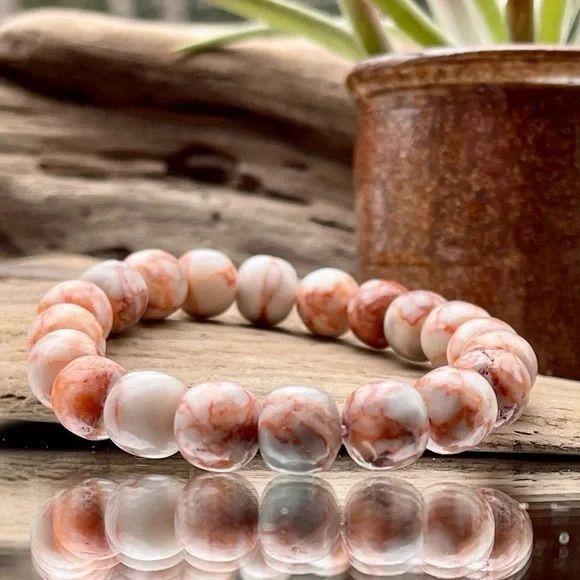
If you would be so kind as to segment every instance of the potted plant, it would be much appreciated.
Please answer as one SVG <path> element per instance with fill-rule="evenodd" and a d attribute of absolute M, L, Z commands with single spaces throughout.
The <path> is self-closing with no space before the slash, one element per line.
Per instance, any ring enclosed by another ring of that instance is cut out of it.
<path fill-rule="evenodd" d="M 346 83 L 358 104 L 359 120 L 355 160 L 360 277 L 392 277 L 412 287 L 427 287 L 450 297 L 475 301 L 510 323 L 536 346 L 543 372 L 580 379 L 580 324 L 575 320 L 580 312 L 580 48 L 570 46 L 580 39 L 576 0 L 426 0 L 428 12 L 411 0 L 341 0 L 342 19 L 287 0 L 211 0 L 216 5 L 253 21 L 236 32 L 185 48 L 191 53 L 257 34 L 287 33 L 303 35 L 352 60 L 366 59 L 355 66 Z"/>

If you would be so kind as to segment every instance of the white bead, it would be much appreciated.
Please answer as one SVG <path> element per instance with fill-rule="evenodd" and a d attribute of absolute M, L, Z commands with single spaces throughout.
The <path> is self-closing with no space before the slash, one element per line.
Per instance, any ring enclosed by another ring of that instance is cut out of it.
<path fill-rule="evenodd" d="M 210 249 L 199 249 L 187 252 L 180 258 L 179 262 L 188 284 L 188 292 L 186 300 L 183 306 L 184 311 L 192 316 L 202 318 L 209 318 L 217 316 L 227 310 L 235 300 L 237 284 L 237 271 L 231 260 L 224 253 Z"/>
<path fill-rule="evenodd" d="M 460 356 L 467 341 L 473 337 L 488 331 L 495 330 L 507 330 L 516 333 L 511 326 L 499 319 L 490 317 L 476 318 L 467 321 L 460 325 L 453 334 L 447 346 L 447 363 L 452 366 Z"/>
<path fill-rule="evenodd" d="M 177 556 L 181 559 L 181 547 L 175 533 L 175 513 L 183 486 L 181 483 L 169 476 L 159 475 L 150 475 L 136 479 L 130 479 L 121 483 L 110 497 L 105 510 L 105 530 L 110 544 L 119 554 L 137 562 L 165 561 Z"/>
<path fill-rule="evenodd" d="M 179 309 L 185 301 L 187 294 L 187 283 L 178 261 L 174 256 L 162 250 L 156 249 L 149 249 L 132 253 L 125 259 L 125 263 L 141 274 L 147 284 L 149 300 L 143 319 L 149 320 L 162 319 L 170 315 Z"/>
<path fill-rule="evenodd" d="M 110 438 L 118 447 L 136 456 L 157 459 L 168 457 L 177 452 L 178 448 L 173 431 L 174 417 L 179 404 L 187 389 L 181 381 L 166 374 L 154 371 L 134 371 L 126 374 L 113 386 L 106 399 L 103 414 L 105 428 Z"/>
<path fill-rule="evenodd" d="M 29 350 L 39 340 L 47 334 L 56 330 L 66 329 L 77 330 L 85 334 L 94 341 L 97 346 L 100 355 L 104 355 L 106 350 L 106 343 L 102 327 L 93 314 L 84 308 L 75 304 L 67 303 L 62 303 L 51 306 L 38 315 L 29 328 L 27 339 Z"/>
<path fill-rule="evenodd" d="M 482 333 L 473 337 L 465 343 L 462 353 L 463 354 L 475 349 L 499 348 L 511 352 L 523 361 L 530 375 L 532 386 L 537 378 L 538 370 L 538 362 L 537 357 L 531 345 L 522 337 L 509 331 L 503 330 L 496 330 Z"/>
<path fill-rule="evenodd" d="M 132 326 L 138 322 L 146 311 L 148 302 L 148 291 L 146 283 L 142 276 L 123 262 L 116 260 L 107 260 L 94 266 L 83 273 L 82 280 L 92 282 L 101 288 L 108 297 L 113 309 L 113 326 L 111 332 L 118 333 Z"/>
<path fill-rule="evenodd" d="M 91 355 L 98 355 L 98 348 L 94 341 L 85 334 L 77 330 L 61 329 L 48 333 L 36 343 L 29 352 L 27 362 L 27 372 L 29 385 L 36 398 L 46 407 L 51 408 L 51 394 L 54 381 L 58 373 L 71 361 L 82 356 Z"/>
<path fill-rule="evenodd" d="M 414 290 L 403 294 L 395 298 L 389 306 L 385 314 L 384 327 L 385 336 L 390 346 L 397 355 L 414 362 L 421 362 L 426 360 L 420 341 L 421 330 L 428 314 L 437 306 L 445 302 L 444 298 L 438 294 L 424 290 Z"/>
<path fill-rule="evenodd" d="M 426 318 L 421 331 L 420 341 L 422 350 L 430 362 L 436 367 L 447 364 L 447 346 L 454 332 L 465 322 L 472 319 L 491 317 L 484 309 L 468 302 L 453 300 L 440 305 L 433 309 Z"/>
<path fill-rule="evenodd" d="M 420 378 L 415 385 L 426 404 L 430 423 L 430 439 L 426 449 L 442 454 L 451 454 L 465 451 L 479 444 L 493 429 L 499 411 L 495 394 L 487 380 L 474 370 L 460 369 L 444 366 L 435 369 Z"/>
<path fill-rule="evenodd" d="M 295 304 L 298 281 L 297 273 L 290 263 L 280 258 L 267 255 L 255 255 L 243 262 L 238 271 L 237 306 L 240 312 L 248 321 L 260 325 L 276 325 L 286 318 Z"/>
<path fill-rule="evenodd" d="M 493 547 L 495 526 L 492 510 L 478 491 L 458 484 L 441 483 L 430 486 L 422 492 L 425 505 L 425 521 L 422 550 L 423 571 L 438 578 L 462 578 L 472 574 L 483 567 Z"/>
<path fill-rule="evenodd" d="M 113 322 L 113 312 L 111 304 L 107 296 L 101 288 L 91 282 L 80 280 L 69 280 L 60 283 L 49 290 L 40 300 L 37 309 L 37 313 L 40 314 L 45 310 L 53 305 L 66 303 L 75 304 L 86 309 L 93 314 L 103 329 L 103 334 L 105 338 L 109 335 Z"/>
<path fill-rule="evenodd" d="M 344 271 L 334 268 L 321 268 L 310 273 L 299 283 L 297 294 L 297 304 L 298 312 L 307 328 L 314 334 L 330 337 L 339 337 L 348 330 L 348 320 L 347 307 L 350 300 L 356 293 L 358 286 L 354 279 Z"/>

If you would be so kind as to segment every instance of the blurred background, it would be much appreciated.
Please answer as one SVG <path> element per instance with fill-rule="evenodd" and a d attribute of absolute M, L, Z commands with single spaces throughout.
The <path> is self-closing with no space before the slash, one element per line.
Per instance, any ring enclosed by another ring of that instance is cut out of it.
<path fill-rule="evenodd" d="M 3 0 L 0 4 L 0 16 L 5 16 L 17 11 L 45 7 L 77 8 L 111 13 L 119 15 L 145 19 L 175 21 L 187 21 L 191 20 L 213 22 L 221 21 L 225 22 L 236 20 L 233 16 L 208 5 L 205 0 L 52 0 Z M 331 11 L 337 11 L 337 4 L 335 0 L 307 0 L 311 5 Z"/>

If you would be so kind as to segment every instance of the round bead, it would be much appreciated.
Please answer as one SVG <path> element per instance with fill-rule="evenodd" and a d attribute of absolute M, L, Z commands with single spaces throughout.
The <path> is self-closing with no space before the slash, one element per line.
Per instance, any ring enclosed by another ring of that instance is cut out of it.
<path fill-rule="evenodd" d="M 534 384 L 538 373 L 538 362 L 537 357 L 532 347 L 524 338 L 509 331 L 503 330 L 498 330 L 481 333 L 468 340 L 464 346 L 462 353 L 463 354 L 471 350 L 485 348 L 497 348 L 509 351 L 520 358 L 524 363 L 530 375 L 532 384 Z"/>
<path fill-rule="evenodd" d="M 107 503 L 115 488 L 115 484 L 111 480 L 101 479 L 89 479 L 69 488 L 55 498 L 53 517 L 54 534 L 57 540 L 65 549 L 78 556 L 89 561 L 110 558 L 115 555 L 107 540 L 105 532 L 104 515 Z"/>
<path fill-rule="evenodd" d="M 29 352 L 27 360 L 27 372 L 29 385 L 36 398 L 46 407 L 51 408 L 51 394 L 54 381 L 57 375 L 68 363 L 77 358 L 88 355 L 98 355 L 98 349 L 94 341 L 85 334 L 77 330 L 61 329 L 47 334 L 36 343 Z"/>
<path fill-rule="evenodd" d="M 349 302 L 347 310 L 349 327 L 358 339 L 372 348 L 383 349 L 389 345 L 385 336 L 384 327 L 384 320 L 386 311 L 394 299 L 407 291 L 405 287 L 393 281 L 373 279 L 362 284 Z"/>
<path fill-rule="evenodd" d="M 453 334 L 462 324 L 471 319 L 491 317 L 484 309 L 468 302 L 454 300 L 442 304 L 433 309 L 426 318 L 422 328 L 420 337 L 421 347 L 428 360 L 436 367 L 447 364 L 447 346 Z"/>
<path fill-rule="evenodd" d="M 56 537 L 54 527 L 54 509 L 58 497 L 51 497 L 44 504 L 34 520 L 30 533 L 30 545 L 32 557 L 36 566 L 42 571 L 46 571 L 54 577 L 60 579 L 64 577 L 78 578 L 91 572 L 91 563 L 64 548 Z"/>
<path fill-rule="evenodd" d="M 100 355 L 105 355 L 106 343 L 102 328 L 93 314 L 84 308 L 74 304 L 64 303 L 51 306 L 42 312 L 34 321 L 29 329 L 27 337 L 28 348 L 30 349 L 35 344 L 45 335 L 56 330 L 67 329 L 77 330 L 84 333 L 95 342 Z"/>
<path fill-rule="evenodd" d="M 53 410 L 58 419 L 65 428 L 79 436 L 89 440 L 102 440 L 108 438 L 103 422 L 103 409 L 106 397 L 111 388 L 125 373 L 125 369 L 111 360 L 100 356 L 83 356 L 72 361 L 58 373 L 53 384 L 51 397 Z"/>
<path fill-rule="evenodd" d="M 58 284 L 48 291 L 41 299 L 37 307 L 37 313 L 40 314 L 48 308 L 54 305 L 66 303 L 75 304 L 86 309 L 93 314 L 102 328 L 104 338 L 108 337 L 112 327 L 113 321 L 113 312 L 111 304 L 106 294 L 96 285 L 91 282 L 80 280 L 69 280 Z"/>
<path fill-rule="evenodd" d="M 121 483 L 110 497 L 105 510 L 105 529 L 109 543 L 118 554 L 121 561 L 125 561 L 124 555 L 128 561 L 144 562 L 169 560 L 180 554 L 182 549 L 177 539 L 175 531 L 175 513 L 183 486 L 180 482 L 169 476 L 159 475 L 150 475 L 136 479 L 128 479 Z"/>
<path fill-rule="evenodd" d="M 267 487 L 263 496 L 259 517 L 259 537 L 264 554 L 276 562 L 297 565 L 314 563 L 331 554 L 339 538 L 340 530 L 340 514 L 336 499 L 327 483 L 315 478 L 284 477 L 273 480 Z"/>
<path fill-rule="evenodd" d="M 356 292 L 358 287 L 354 279 L 344 271 L 334 268 L 322 268 L 309 273 L 299 284 L 297 294 L 297 304 L 298 312 L 307 328 L 314 334 L 330 337 L 338 337 L 345 333 L 348 327 L 347 305 Z"/>
<path fill-rule="evenodd" d="M 426 404 L 430 423 L 430 439 L 427 445 L 429 450 L 442 454 L 460 453 L 478 445 L 493 429 L 497 416 L 498 409 L 495 394 L 489 383 L 474 370 L 458 369 L 446 366 L 437 368 L 420 378 L 415 385 Z"/>
<path fill-rule="evenodd" d="M 424 510 L 422 497 L 418 490 L 406 481 L 387 478 L 375 478 L 358 483 L 352 488 L 347 497 L 344 514 L 345 538 L 349 554 L 359 563 L 368 566 L 390 567 L 392 572 L 404 572 L 405 568 L 394 571 L 392 567 L 404 565 L 412 561 L 418 556 L 421 547 Z"/>
<path fill-rule="evenodd" d="M 175 415 L 174 427 L 177 444 L 181 453 L 188 462 L 204 470 L 228 472 L 237 469 L 248 463 L 258 451 L 258 420 L 260 412 L 260 404 L 254 395 L 238 384 L 226 382 L 200 384 L 189 389 L 182 398 Z"/>
<path fill-rule="evenodd" d="M 113 311 L 113 324 L 111 332 L 116 333 L 123 331 L 137 323 L 146 311 L 148 302 L 148 292 L 146 283 L 142 276 L 123 262 L 116 260 L 107 260 L 94 266 L 83 273 L 82 279 L 94 283 L 104 291 L 110 301 Z"/>
<path fill-rule="evenodd" d="M 533 542 L 533 530 L 529 515 L 522 505 L 506 494 L 496 489 L 485 488 L 480 490 L 480 493 L 492 510 L 495 524 L 495 535 L 493 548 L 485 567 L 491 578 L 510 578 L 523 568 L 532 554 Z"/>
<path fill-rule="evenodd" d="M 176 514 L 176 533 L 181 545 L 192 556 L 202 561 L 211 563 L 218 562 L 236 563 L 249 554 L 258 542 L 258 515 L 259 509 L 257 493 L 244 478 L 230 474 L 204 476 L 193 479 L 187 484 L 178 502 Z"/>
<path fill-rule="evenodd" d="M 324 392 L 314 388 L 301 386 L 287 386 L 274 389 L 265 400 L 259 420 L 259 437 L 260 451 L 262 458 L 271 469 L 288 473 L 312 473 L 328 469 L 336 457 L 341 444 L 341 418 L 336 404 L 331 396 Z"/>
<path fill-rule="evenodd" d="M 237 281 L 237 271 L 231 260 L 224 254 L 218 251 L 210 249 L 198 249 L 186 253 L 178 260 L 185 276 L 188 286 L 188 293 L 183 308 L 189 315 L 199 318 L 209 318 L 214 317 L 226 311 L 233 303 L 236 297 Z"/>
<path fill-rule="evenodd" d="M 384 469 L 407 466 L 417 460 L 425 450 L 429 437 L 429 421 L 425 404 L 416 389 L 410 385 L 391 380 L 386 380 L 366 385 L 355 390 L 348 398 L 343 411 L 343 424 L 345 428 L 344 443 L 349 454 L 359 465 L 368 469 Z"/>
<path fill-rule="evenodd" d="M 515 334 L 514 329 L 506 323 L 496 318 L 488 317 L 483 318 L 475 318 L 467 321 L 460 325 L 453 334 L 447 346 L 447 361 L 449 365 L 453 365 L 460 356 L 467 341 L 473 337 L 488 331 L 495 330 L 506 330 Z"/>
<path fill-rule="evenodd" d="M 149 249 L 132 253 L 125 259 L 125 263 L 134 270 L 141 274 L 148 288 L 148 305 L 142 319 L 150 320 L 163 319 L 175 312 L 181 307 L 187 296 L 188 289 L 186 280 L 178 261 L 174 256 L 162 250 L 156 249 Z"/>
<path fill-rule="evenodd" d="M 259 325 L 269 326 L 278 324 L 286 318 L 295 304 L 298 281 L 297 273 L 292 265 L 287 261 L 277 257 L 266 255 L 255 255 L 243 262 L 238 271 L 237 307 L 239 311 L 249 322 Z"/>
<path fill-rule="evenodd" d="M 177 452 L 178 448 L 173 431 L 174 417 L 179 404 L 187 388 L 181 381 L 166 374 L 154 371 L 136 371 L 127 373 L 117 381 L 106 398 L 103 415 L 105 428 L 110 438 L 118 447 L 136 456 L 157 459 L 168 457 Z"/>
<path fill-rule="evenodd" d="M 422 327 L 427 316 L 435 307 L 445 302 L 443 297 L 433 292 L 422 290 L 415 290 L 403 294 L 393 300 L 385 313 L 384 326 L 384 333 L 389 344 L 396 354 L 408 360 L 415 362 L 422 362 L 427 359 L 422 350 L 420 338 Z"/>
<path fill-rule="evenodd" d="M 481 495 L 475 490 L 456 484 L 435 484 L 422 491 L 425 504 L 425 512 L 422 553 L 423 571 L 438 578 L 459 578 L 482 568 L 493 547 L 494 535 L 494 521 L 492 511 Z"/>
<path fill-rule="evenodd" d="M 521 415 L 528 403 L 532 387 L 531 379 L 525 365 L 521 359 L 509 351 L 496 348 L 476 349 L 463 354 L 456 362 L 454 366 L 458 368 L 475 370 L 489 382 L 495 393 L 498 406 L 498 415 L 496 420 L 495 427 L 514 423 Z"/>

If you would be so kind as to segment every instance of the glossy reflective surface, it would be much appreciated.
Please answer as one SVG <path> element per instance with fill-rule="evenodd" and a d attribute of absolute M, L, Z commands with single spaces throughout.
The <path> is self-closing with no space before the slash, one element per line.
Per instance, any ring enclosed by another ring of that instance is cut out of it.
<path fill-rule="evenodd" d="M 330 483 L 315 477 L 280 476 L 270 481 L 261 494 L 245 477 L 228 474 L 193 476 L 187 483 L 169 475 L 150 475 L 113 480 L 100 478 L 81 481 L 49 497 L 37 512 L 31 525 L 30 547 L 32 564 L 39 576 L 46 579 L 83 578 L 115 579 L 130 578 L 233 578 L 237 573 L 243 578 L 276 578 L 296 575 L 335 576 L 342 578 L 427 573 L 436 578 L 508 578 L 527 567 L 532 551 L 533 529 L 525 507 L 500 491 L 443 482 L 429 486 L 422 491 L 400 478 L 374 477 L 353 486 L 343 507 Z"/>

